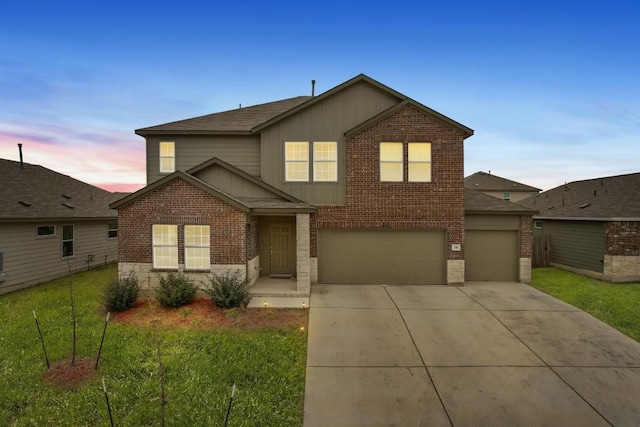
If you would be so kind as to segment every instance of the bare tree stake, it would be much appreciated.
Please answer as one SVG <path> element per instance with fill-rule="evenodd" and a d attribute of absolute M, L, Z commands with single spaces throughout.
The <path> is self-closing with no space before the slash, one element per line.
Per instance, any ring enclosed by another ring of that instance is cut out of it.
<path fill-rule="evenodd" d="M 99 348 L 98 354 L 96 360 L 95 367 L 94 367 L 97 371 L 102 350 L 104 339 L 105 337 L 110 316 L 110 312 L 108 312 L 106 318 L 102 336 L 101 341 Z"/>
<path fill-rule="evenodd" d="M 44 341 L 36 314 L 36 310 L 33 310 L 33 314 L 37 327 L 37 328 L 42 346 L 46 362 L 47 368 L 51 367 L 50 366 L 50 365 Z"/>

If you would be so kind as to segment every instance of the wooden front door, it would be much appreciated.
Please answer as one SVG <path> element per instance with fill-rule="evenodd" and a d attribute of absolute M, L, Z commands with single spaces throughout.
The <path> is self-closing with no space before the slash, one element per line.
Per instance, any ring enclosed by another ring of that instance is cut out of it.
<path fill-rule="evenodd" d="M 271 223 L 269 227 L 270 239 L 270 274 L 295 274 L 295 223 Z"/>

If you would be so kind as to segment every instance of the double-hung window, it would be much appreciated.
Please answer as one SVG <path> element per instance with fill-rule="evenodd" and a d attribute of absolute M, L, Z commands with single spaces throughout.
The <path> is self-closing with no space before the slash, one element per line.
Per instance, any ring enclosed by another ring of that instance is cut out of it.
<path fill-rule="evenodd" d="M 304 182 L 309 181 L 309 142 L 285 142 L 285 175 L 286 181 L 294 181 Z"/>
<path fill-rule="evenodd" d="M 313 142 L 313 159 L 314 181 L 323 182 L 337 182 L 337 142 Z"/>
<path fill-rule="evenodd" d="M 108 238 L 117 238 L 118 233 L 117 222 L 109 222 L 108 225 Z"/>
<path fill-rule="evenodd" d="M 153 251 L 153 267 L 161 269 L 178 269 L 178 238 L 177 225 L 154 224 L 153 227 L 152 239 Z"/>
<path fill-rule="evenodd" d="M 72 257 L 74 254 L 74 225 L 62 225 L 62 257 Z"/>
<path fill-rule="evenodd" d="M 159 169 L 160 173 L 171 173 L 175 172 L 175 142 L 160 142 L 159 145 L 160 158 L 159 159 L 160 165 Z"/>
<path fill-rule="evenodd" d="M 185 248 L 185 269 L 210 269 L 210 225 L 185 225 L 185 240 L 184 244 Z"/>
<path fill-rule="evenodd" d="M 404 149 L 406 144 L 407 149 L 406 164 L 408 171 L 407 178 L 408 182 L 431 182 L 431 144 L 422 142 L 411 142 L 407 143 L 399 142 L 380 142 L 380 180 L 383 182 L 403 182 L 405 179 L 404 173 L 405 161 Z"/>

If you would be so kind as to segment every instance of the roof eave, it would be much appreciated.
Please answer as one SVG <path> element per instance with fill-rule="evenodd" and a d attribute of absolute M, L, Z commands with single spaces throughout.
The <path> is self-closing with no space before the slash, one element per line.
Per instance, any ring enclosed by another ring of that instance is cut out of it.
<path fill-rule="evenodd" d="M 518 216 L 526 215 L 530 215 L 532 216 L 539 212 L 537 211 L 501 211 L 479 210 L 465 210 L 465 215 L 520 215 Z"/>
<path fill-rule="evenodd" d="M 143 137 L 155 135 L 241 135 L 243 136 L 252 134 L 252 132 L 248 130 L 231 130 L 227 131 L 215 130 L 182 130 L 178 129 L 166 130 L 151 130 L 139 129 L 135 131 L 135 135 L 136 134 Z"/>
<path fill-rule="evenodd" d="M 565 221 L 569 220 L 574 221 L 600 221 L 605 222 L 624 221 L 635 222 L 640 221 L 640 217 L 571 217 L 563 216 L 565 217 L 542 216 L 534 215 L 534 219 L 539 220 L 558 220 Z"/>

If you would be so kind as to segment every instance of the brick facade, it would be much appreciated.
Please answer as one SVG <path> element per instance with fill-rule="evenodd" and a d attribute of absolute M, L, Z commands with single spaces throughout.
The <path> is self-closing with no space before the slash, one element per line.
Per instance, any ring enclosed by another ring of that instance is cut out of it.
<path fill-rule="evenodd" d="M 532 215 L 521 215 L 520 218 L 519 234 L 520 238 L 520 258 L 531 258 L 532 256 L 533 235 L 532 228 Z"/>
<path fill-rule="evenodd" d="M 634 221 L 617 221 L 605 223 L 605 254 L 615 256 L 640 256 L 640 222 Z"/>
<path fill-rule="evenodd" d="M 127 263 L 152 263 L 152 224 L 178 224 L 179 265 L 184 265 L 184 225 L 210 225 L 211 237 L 211 264 L 229 265 L 246 263 L 245 255 L 251 258 L 257 256 L 258 240 L 256 219 L 183 180 L 179 178 L 132 201 L 118 208 L 119 256 L 119 261 Z M 245 228 L 248 222 L 249 246 L 245 254 Z"/>
<path fill-rule="evenodd" d="M 311 216 L 311 257 L 317 257 L 317 229 L 326 228 L 369 229 L 438 229 L 447 231 L 448 260 L 464 260 L 464 251 L 451 252 L 451 243 L 463 243 L 464 227 L 464 159 L 463 146 L 464 134 L 458 129 L 437 118 L 408 105 L 356 134 L 346 139 L 346 206 L 318 206 L 316 214 Z M 380 182 L 379 142 L 404 142 L 404 182 Z M 408 168 L 408 155 L 407 142 L 430 142 L 432 150 L 432 182 L 426 183 L 407 182 Z"/>

